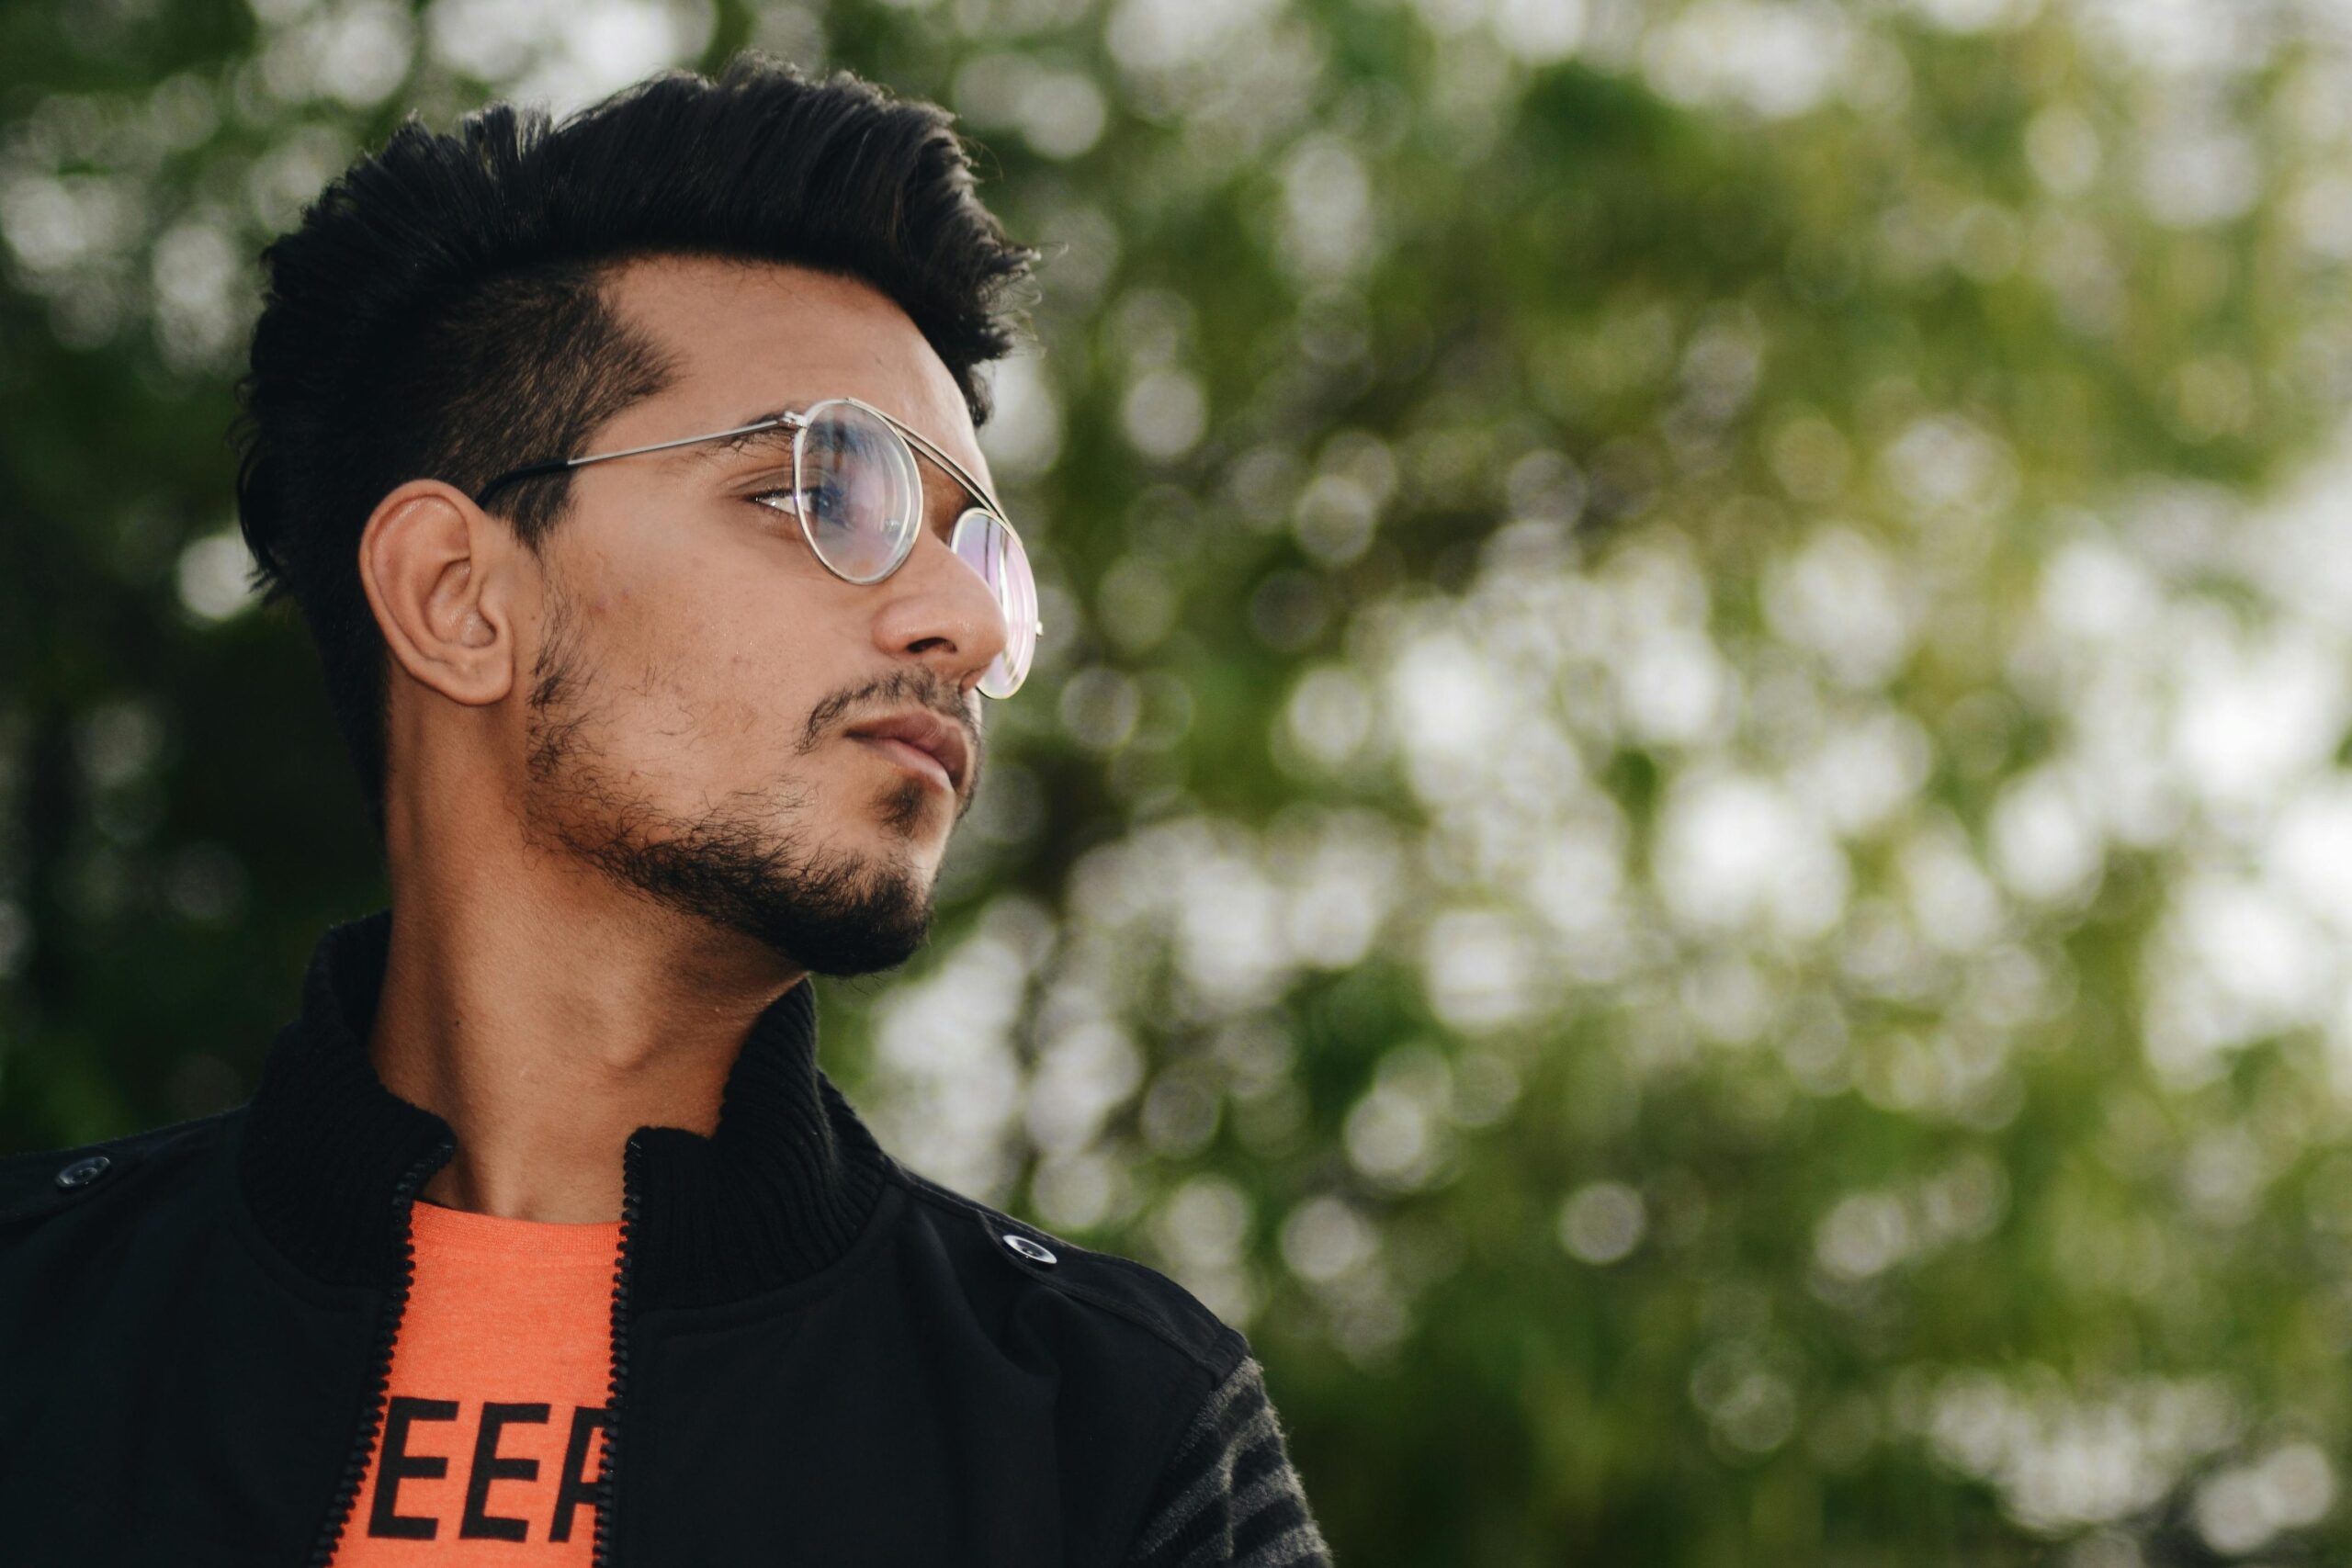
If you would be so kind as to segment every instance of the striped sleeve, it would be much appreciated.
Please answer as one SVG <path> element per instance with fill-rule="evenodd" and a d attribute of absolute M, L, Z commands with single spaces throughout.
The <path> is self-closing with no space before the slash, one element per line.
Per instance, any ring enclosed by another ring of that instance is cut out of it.
<path fill-rule="evenodd" d="M 1176 1447 L 1144 1513 L 1145 1524 L 1123 1568 L 1206 1568 L 1210 1565 L 1264 1568 L 1312 1565 L 1329 1568 L 1330 1554 L 1288 1454 L 1283 1430 L 1267 1394 L 1261 1362 L 1249 1354 L 1211 1394 Z"/>

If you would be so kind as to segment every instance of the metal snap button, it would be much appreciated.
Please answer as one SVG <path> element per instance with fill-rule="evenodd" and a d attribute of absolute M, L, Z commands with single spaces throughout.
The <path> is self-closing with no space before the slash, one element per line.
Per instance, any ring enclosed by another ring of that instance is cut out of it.
<path fill-rule="evenodd" d="M 1022 1256 L 1038 1263 L 1050 1265 L 1057 1261 L 1056 1256 L 1052 1251 L 1028 1237 L 1015 1234 L 1008 1234 L 1002 1237 L 1005 1245 Z"/>
<path fill-rule="evenodd" d="M 102 1155 L 94 1155 L 75 1160 L 61 1169 L 54 1178 L 55 1184 L 62 1189 L 72 1189 L 85 1186 L 95 1180 L 108 1168 L 111 1163 L 109 1157 Z"/>

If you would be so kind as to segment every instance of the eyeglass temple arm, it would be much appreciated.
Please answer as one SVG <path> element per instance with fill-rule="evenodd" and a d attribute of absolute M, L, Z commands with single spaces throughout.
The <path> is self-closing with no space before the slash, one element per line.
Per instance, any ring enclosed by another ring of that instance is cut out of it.
<path fill-rule="evenodd" d="M 526 479 L 564 471 L 572 465 L 567 460 L 558 459 L 530 465 L 508 472 L 494 479 L 470 497 L 477 505 L 486 505 L 491 496 L 511 485 Z"/>
<path fill-rule="evenodd" d="M 760 421 L 741 427 L 606 453 L 546 461 L 516 469 L 496 479 L 472 498 L 480 505 L 489 495 L 511 483 L 611 459 L 678 447 L 781 426 L 795 427 L 807 423 L 806 416 L 797 413 L 787 413 L 773 419 Z"/>
<path fill-rule="evenodd" d="M 797 428 L 808 423 L 806 414 L 788 413 L 732 429 L 602 454 L 542 462 L 515 469 L 492 480 L 472 498 L 478 505 L 508 484 L 590 464 L 659 450 L 664 450 L 785 425 Z M 960 464 L 917 432 L 880 409 L 872 409 L 903 436 L 938 462 L 973 494 L 980 498 L 1001 519 L 1004 515 L 1003 505 Z M 1043 635 L 1042 619 L 1035 623 L 1036 633 Z"/>
<path fill-rule="evenodd" d="M 477 503 L 511 483 L 594 463 L 749 434 L 780 425 L 797 428 L 808 423 L 805 414 L 788 413 L 777 417 L 727 430 L 584 457 L 551 460 L 518 468 L 497 478 L 474 497 Z M 881 409 L 871 410 L 945 469 L 1001 518 L 1006 513 L 997 497 L 957 461 L 915 430 Z"/>

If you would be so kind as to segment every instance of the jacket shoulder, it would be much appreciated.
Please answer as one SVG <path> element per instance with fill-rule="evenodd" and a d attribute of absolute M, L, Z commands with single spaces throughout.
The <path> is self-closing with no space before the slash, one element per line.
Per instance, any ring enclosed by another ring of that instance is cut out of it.
<path fill-rule="evenodd" d="M 1186 1288 L 1164 1273 L 1136 1260 L 1080 1246 L 899 1166 L 912 1198 L 951 1226 L 979 1237 L 978 1244 L 995 1263 L 1097 1312 L 1107 1314 L 1148 1333 L 1220 1382 L 1249 1355 L 1249 1341 Z"/>
<path fill-rule="evenodd" d="M 34 1222 L 74 1206 L 86 1198 L 136 1184 L 133 1178 L 207 1148 L 221 1138 L 243 1108 L 240 1106 L 209 1115 L 92 1143 L 59 1148 L 20 1152 L 0 1157 L 0 1226 Z"/>

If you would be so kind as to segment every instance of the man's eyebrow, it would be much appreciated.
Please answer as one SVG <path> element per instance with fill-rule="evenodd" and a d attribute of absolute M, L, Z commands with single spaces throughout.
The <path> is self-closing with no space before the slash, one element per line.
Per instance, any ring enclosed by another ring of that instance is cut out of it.
<path fill-rule="evenodd" d="M 794 425 L 779 423 L 797 410 L 778 410 L 738 419 L 723 428 L 739 432 L 724 437 L 679 447 L 672 455 L 683 466 L 702 467 L 746 451 L 789 446 L 797 433 Z M 766 426 L 745 431 L 744 426 Z"/>

